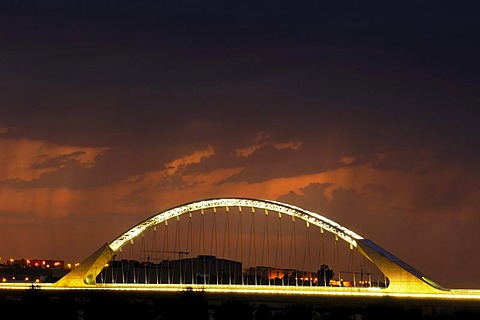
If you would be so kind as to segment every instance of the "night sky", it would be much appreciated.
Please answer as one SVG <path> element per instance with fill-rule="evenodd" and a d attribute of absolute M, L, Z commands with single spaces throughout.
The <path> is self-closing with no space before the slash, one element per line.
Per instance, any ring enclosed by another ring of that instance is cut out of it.
<path fill-rule="evenodd" d="M 174 1 L 3 1 L 0 12 L 0 256 L 3 262 L 9 258 L 42 258 L 80 261 L 134 224 L 159 211 L 191 201 L 222 196 L 254 197 L 287 202 L 322 214 L 371 239 L 446 287 L 480 287 L 480 28 L 480 4 L 476 1 Z"/>

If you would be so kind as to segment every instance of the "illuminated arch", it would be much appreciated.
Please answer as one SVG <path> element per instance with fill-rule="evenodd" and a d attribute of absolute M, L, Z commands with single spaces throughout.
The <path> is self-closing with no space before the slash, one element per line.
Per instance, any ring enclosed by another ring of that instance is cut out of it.
<path fill-rule="evenodd" d="M 243 198 L 217 198 L 197 201 L 181 205 L 161 212 L 139 223 L 99 249 L 77 267 L 56 283 L 57 286 L 75 286 L 96 285 L 95 278 L 118 250 L 140 235 L 146 230 L 166 221 L 191 212 L 202 211 L 206 209 L 224 207 L 228 211 L 230 207 L 257 209 L 285 214 L 302 220 L 330 232 L 349 243 L 363 255 L 371 261 L 389 278 L 390 284 L 387 290 L 398 292 L 424 292 L 433 293 L 445 290 L 440 286 L 427 278 L 420 272 L 369 240 L 362 237 L 353 231 L 321 215 L 292 205 L 270 200 Z"/>
<path fill-rule="evenodd" d="M 242 198 L 222 198 L 220 199 L 212 199 L 189 203 L 159 213 L 145 220 L 123 234 L 109 244 L 110 248 L 114 251 L 116 251 L 123 246 L 146 230 L 165 221 L 190 212 L 199 211 L 211 208 L 228 207 L 250 208 L 266 210 L 289 215 L 303 220 L 331 232 L 356 247 L 356 240 L 363 239 L 359 235 L 333 221 L 313 212 L 290 205 L 274 201 Z"/>

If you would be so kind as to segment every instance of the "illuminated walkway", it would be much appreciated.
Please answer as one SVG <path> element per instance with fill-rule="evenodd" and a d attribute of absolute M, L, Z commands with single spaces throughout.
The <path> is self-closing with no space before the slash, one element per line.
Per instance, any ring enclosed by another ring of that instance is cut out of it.
<path fill-rule="evenodd" d="M 230 294 L 251 296 L 258 295 L 269 295 L 278 299 L 288 298 L 293 296 L 304 297 L 319 297 L 323 296 L 327 297 L 382 298 L 387 297 L 409 299 L 417 299 L 440 300 L 476 301 L 480 300 L 480 290 L 469 290 L 465 289 L 457 290 L 453 289 L 445 292 L 433 294 L 421 293 L 397 293 L 378 288 L 353 288 L 323 287 L 319 288 L 301 287 L 286 287 L 258 286 L 244 285 L 245 286 L 206 285 L 208 286 L 196 285 L 189 286 L 174 284 L 169 285 L 117 284 L 109 284 L 92 286 L 70 287 L 59 287 L 49 283 L 35 284 L 20 283 L 0 284 L 0 290 L 30 290 L 34 289 L 50 291 L 96 291 L 100 292 L 104 291 L 133 292 L 178 293 L 189 291 L 203 292 L 207 294 Z"/>

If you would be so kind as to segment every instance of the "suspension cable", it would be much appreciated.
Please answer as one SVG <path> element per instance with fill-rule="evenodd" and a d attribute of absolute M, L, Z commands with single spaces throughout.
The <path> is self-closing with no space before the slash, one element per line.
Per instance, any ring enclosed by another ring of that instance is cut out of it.
<path fill-rule="evenodd" d="M 268 265 L 269 258 L 268 237 L 268 211 L 269 210 L 265 209 L 265 213 L 263 236 L 262 244 L 261 261 L 261 265 L 266 267 L 266 274 L 268 281 L 268 285 L 270 285 L 270 268 Z M 267 262 L 265 265 L 264 260 L 265 252 L 266 251 L 267 258 Z M 260 281 L 260 286 L 262 283 L 262 277 L 261 276 Z"/>
<path fill-rule="evenodd" d="M 279 246 L 281 226 L 281 214 L 282 213 L 278 212 L 278 221 L 277 232 L 275 250 L 274 267 L 277 271 L 279 269 L 278 260 L 279 250 Z M 275 276 L 274 280 L 274 284 L 275 284 L 276 278 Z M 282 279 L 283 280 L 283 276 Z M 283 285 L 283 281 L 282 282 Z M 280 253 L 281 255 L 281 252 Z"/>
<path fill-rule="evenodd" d="M 321 252 L 319 254 L 319 260 L 321 255 L 322 259 L 322 262 L 320 266 L 322 266 L 324 267 L 319 269 L 323 271 L 323 285 L 325 286 L 327 285 L 326 280 L 325 256 L 324 237 L 324 231 L 322 227 L 320 228 L 321 238 L 321 249 L 320 247 Z"/>
<path fill-rule="evenodd" d="M 189 212 L 189 216 L 187 230 L 187 244 L 185 252 L 192 252 L 193 250 L 193 240 L 192 221 L 192 214 L 193 213 Z M 191 269 L 191 284 L 194 284 L 194 273 L 193 256 L 189 261 Z M 190 251 L 189 248 L 188 237 L 190 240 Z M 197 266 L 198 268 L 198 263 Z"/>
<path fill-rule="evenodd" d="M 174 249 L 173 248 L 174 254 L 178 252 L 179 254 L 178 261 L 179 259 L 179 283 L 181 284 L 183 283 L 182 278 L 182 264 L 183 256 L 181 257 L 182 254 L 180 248 L 180 228 L 179 226 L 180 222 L 180 218 L 178 215 L 176 218 L 175 232 Z M 175 280 L 175 272 L 177 268 L 173 268 L 173 272 L 172 279 Z"/>
<path fill-rule="evenodd" d="M 131 261 L 132 265 L 132 269 L 133 283 L 136 283 L 135 270 L 135 263 L 134 256 L 133 243 L 134 245 L 133 239 L 131 239 L 130 244 L 129 260 Z M 127 275 L 128 277 L 128 272 Z"/>
<path fill-rule="evenodd" d="M 120 259 L 122 278 L 122 283 L 125 284 L 125 277 L 123 256 L 123 248 L 122 246 L 119 250 L 120 254 Z"/>
<path fill-rule="evenodd" d="M 145 236 L 144 232 L 142 232 L 141 246 L 140 250 L 141 254 L 140 255 L 140 263 L 143 264 L 144 274 L 144 283 L 147 283 L 147 264 L 145 263 L 146 257 L 145 240 Z M 140 282 L 140 265 L 139 267 L 138 273 L 139 277 L 138 276 Z"/>
<path fill-rule="evenodd" d="M 310 257 L 310 250 L 309 233 L 310 225 L 308 221 L 306 221 L 306 230 L 305 237 L 306 241 L 304 247 L 303 264 L 302 268 L 303 268 L 302 272 L 304 272 L 304 274 L 308 276 L 309 285 L 311 286 L 312 284 L 312 276 L 311 271 L 308 271 L 307 268 L 306 264 L 307 256 Z M 302 285 L 304 284 L 303 282 Z"/>
<path fill-rule="evenodd" d="M 242 208 L 240 205 L 238 208 L 238 218 L 237 231 L 236 244 L 235 255 L 236 261 L 239 261 L 244 262 L 243 255 L 243 246 L 242 217 Z M 241 284 L 244 285 L 244 277 L 243 270 L 239 270 L 241 271 Z M 240 260 L 238 259 L 238 255 L 239 247 L 240 247 L 240 255 Z M 240 241 L 240 246 L 239 243 Z"/>
<path fill-rule="evenodd" d="M 255 216 L 254 218 L 255 210 L 254 207 L 251 208 L 252 212 L 250 227 L 250 236 L 249 240 L 248 257 L 248 265 L 251 265 L 251 256 L 253 252 L 253 258 L 254 278 L 254 284 L 257 285 L 257 272 L 256 259 L 256 255 L 255 248 L 256 250 L 255 231 Z"/>
<path fill-rule="evenodd" d="M 217 215 L 216 212 L 216 207 L 213 207 L 213 215 L 212 230 L 212 234 L 210 248 L 210 255 L 214 257 L 215 261 L 215 266 L 216 282 L 217 286 L 219 284 L 218 273 L 218 256 L 217 258 L 218 243 L 217 245 L 218 240 L 216 224 Z M 209 267 L 209 274 L 210 274 L 212 267 L 212 258 L 210 258 Z M 211 282 L 211 278 L 209 282 L 210 284 Z M 215 249 L 212 248 L 215 246 Z"/>
<path fill-rule="evenodd" d="M 156 283 L 159 284 L 158 271 L 158 266 L 159 264 L 157 250 L 157 228 L 155 225 L 153 228 L 152 251 L 151 249 L 152 256 L 152 260 L 155 265 L 155 271 Z M 154 258 L 156 254 L 157 258 L 156 256 L 157 259 Z"/>
<path fill-rule="evenodd" d="M 293 258 L 293 261 L 296 261 L 296 243 L 295 222 L 295 218 L 293 215 L 291 220 L 292 224 L 292 228 L 290 245 L 289 262 L 289 267 L 292 271 L 292 276 L 295 275 L 295 284 L 297 287 L 298 283 L 298 271 L 294 266 L 292 260 Z M 290 282 L 291 282 L 289 278 L 288 284 L 289 286 Z"/>
<path fill-rule="evenodd" d="M 339 236 L 335 235 L 334 250 L 334 265 L 335 263 L 335 259 L 337 263 L 336 266 L 338 267 L 339 277 L 339 282 L 340 286 L 343 286 L 343 281 L 341 276 L 340 263 L 338 247 L 338 237 Z"/>
<path fill-rule="evenodd" d="M 283 266 L 284 264 L 283 245 L 282 225 L 283 223 L 282 216 L 281 212 L 278 212 L 279 224 L 279 228 L 280 246 L 280 265 Z M 281 279 L 281 283 L 283 287 L 284 286 L 285 274 L 283 274 Z"/>
<path fill-rule="evenodd" d="M 228 275 L 229 283 L 231 286 L 231 260 L 229 250 L 230 244 L 229 223 L 229 208 L 228 205 L 225 209 L 226 215 L 225 219 L 223 243 L 222 258 L 226 259 L 225 251 L 226 253 L 227 251 L 228 259 Z M 224 262 L 222 262 L 221 267 L 221 272 L 220 283 L 223 284 L 224 266 Z"/>
<path fill-rule="evenodd" d="M 349 249 L 350 247 L 350 253 L 352 262 L 352 266 L 353 282 L 353 286 L 356 287 L 356 280 L 355 267 L 354 258 L 353 245 L 350 243 Z"/>

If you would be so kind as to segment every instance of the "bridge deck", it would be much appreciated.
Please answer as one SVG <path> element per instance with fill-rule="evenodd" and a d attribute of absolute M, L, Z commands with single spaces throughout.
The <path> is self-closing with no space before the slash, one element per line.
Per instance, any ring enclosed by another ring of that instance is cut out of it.
<path fill-rule="evenodd" d="M 33 289 L 53 291 L 107 291 L 138 292 L 178 293 L 190 290 L 192 291 L 210 293 L 258 295 L 273 296 L 322 296 L 355 297 L 389 297 L 419 299 L 468 300 L 480 300 L 480 290 L 460 289 L 455 289 L 448 291 L 431 294 L 417 293 L 398 293 L 379 288 L 370 288 L 326 287 L 277 286 L 243 285 L 185 285 L 175 284 L 167 285 L 163 284 L 159 285 L 155 284 L 97 284 L 96 286 L 66 287 L 56 287 L 49 283 L 32 284 L 24 283 L 4 283 L 0 285 L 0 290 L 24 290 Z"/>

